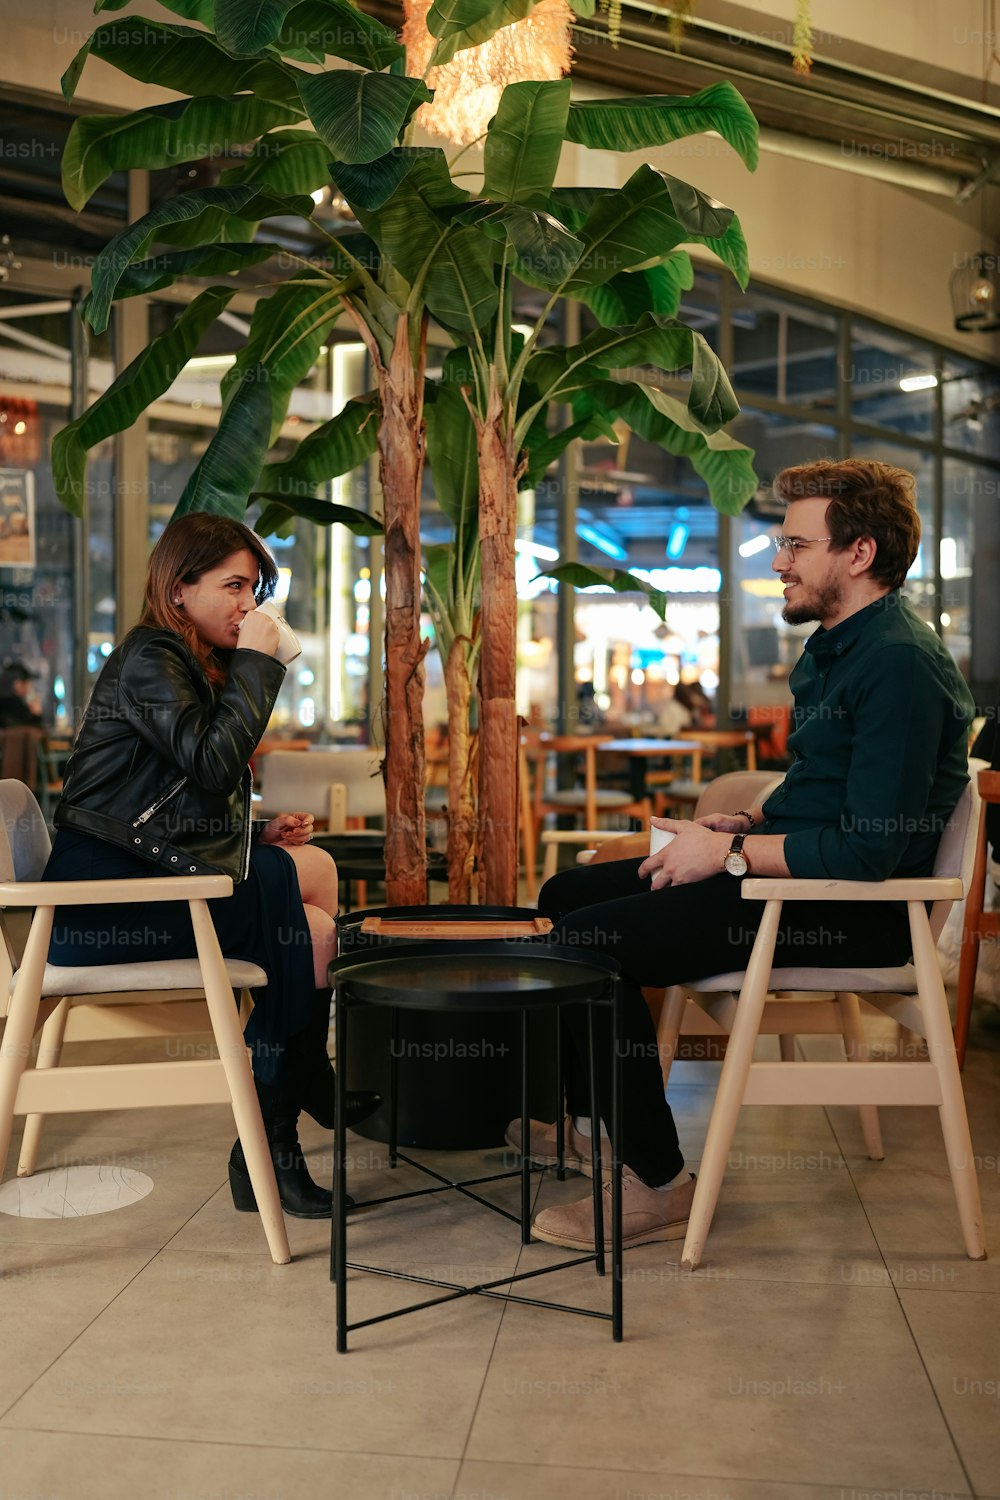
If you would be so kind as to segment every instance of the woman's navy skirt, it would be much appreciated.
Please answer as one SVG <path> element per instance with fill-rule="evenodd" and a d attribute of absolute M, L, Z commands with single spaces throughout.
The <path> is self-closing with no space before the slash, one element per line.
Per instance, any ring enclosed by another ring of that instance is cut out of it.
<path fill-rule="evenodd" d="M 245 1033 L 252 1050 L 254 1072 L 263 1083 L 278 1082 L 288 1040 L 307 1027 L 317 1005 L 310 934 L 292 858 L 280 846 L 254 844 L 247 879 L 234 886 L 233 896 L 209 901 L 208 906 L 224 957 L 252 961 L 268 974 L 268 985 L 254 991 L 254 1009 Z M 144 902 L 138 887 L 135 904 L 60 907 L 56 910 L 49 953 L 50 963 L 66 966 L 173 960 L 197 956 L 189 909 L 186 902 Z M 137 883 L 162 871 L 138 857 L 91 835 L 66 828 L 58 829 L 43 880 L 135 879 Z"/>

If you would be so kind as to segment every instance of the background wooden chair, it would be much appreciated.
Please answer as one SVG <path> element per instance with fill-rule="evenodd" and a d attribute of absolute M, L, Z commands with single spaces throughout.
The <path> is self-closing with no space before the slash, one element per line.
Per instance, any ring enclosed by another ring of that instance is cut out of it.
<path fill-rule="evenodd" d="M 636 800 L 629 792 L 599 787 L 597 775 L 597 750 L 600 745 L 608 742 L 613 736 L 556 735 L 524 733 L 521 740 L 519 769 L 523 848 L 528 899 L 535 899 L 537 849 L 543 838 L 545 817 L 569 815 L 583 819 L 583 827 L 575 830 L 560 830 L 568 835 L 565 839 L 548 841 L 553 851 L 551 868 L 547 857 L 545 878 L 555 870 L 559 843 L 574 843 L 587 848 L 600 816 L 648 820 L 651 810 L 649 799 Z M 582 763 L 582 778 L 571 788 L 559 788 L 557 784 L 559 757 Z M 621 829 L 610 829 L 609 837 L 620 833 Z"/>
<path fill-rule="evenodd" d="M 700 799 L 712 782 L 718 779 L 714 774 L 664 780 L 662 791 L 655 797 L 655 810 L 658 816 L 701 816 Z M 684 730 L 678 731 L 677 739 L 689 740 L 698 745 L 706 755 L 715 756 L 718 751 L 741 753 L 745 756 L 746 772 L 757 773 L 756 737 L 752 730 Z"/>
<path fill-rule="evenodd" d="M 291 1258 L 274 1175 L 234 993 L 266 983 L 267 975 L 252 963 L 223 960 L 206 901 L 232 894 L 232 881 L 226 876 L 152 876 L 141 881 L 42 882 L 41 877 L 50 849 L 48 832 L 35 797 L 21 782 L 0 780 L 0 930 L 0 1005 L 7 1015 L 0 1051 L 0 1163 L 6 1162 L 15 1114 L 27 1115 L 18 1168 L 21 1177 L 34 1172 L 45 1115 L 56 1113 L 231 1102 L 272 1259 L 285 1264 Z M 56 906 L 133 903 L 186 900 L 190 909 L 198 955 L 195 959 L 57 967 L 46 962 Z M 63 1041 L 171 1036 L 211 1030 L 220 1057 L 61 1067 Z M 15 967 L 6 909 L 35 908 L 20 966 Z M 27 1068 L 34 1036 L 42 1027 L 35 1067 Z"/>

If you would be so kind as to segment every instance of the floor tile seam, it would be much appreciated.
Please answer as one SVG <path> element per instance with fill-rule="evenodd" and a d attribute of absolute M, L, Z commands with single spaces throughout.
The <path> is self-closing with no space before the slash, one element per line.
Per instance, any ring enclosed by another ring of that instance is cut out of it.
<path fill-rule="evenodd" d="M 744 1484 L 768 1485 L 776 1487 L 776 1500 L 780 1500 L 780 1490 L 800 1488 L 804 1484 L 817 1491 L 827 1491 L 838 1500 L 843 1500 L 845 1485 L 809 1480 L 788 1480 L 766 1475 L 709 1474 L 681 1469 L 662 1469 L 625 1468 L 611 1464 L 601 1464 L 601 1472 L 626 1476 L 639 1476 L 651 1480 L 665 1477 L 690 1481 L 705 1481 L 721 1485 Z M 554 1463 L 541 1459 L 520 1460 L 473 1457 L 461 1460 L 463 1465 L 486 1464 L 519 1469 L 541 1468 L 591 1474 L 592 1467 L 563 1462 Z M 941 1500 L 1000 1500 L 1000 1497 L 979 1496 L 973 1488 L 941 1494 Z M 905 1481 L 896 1485 L 894 1493 L 905 1494 L 911 1487 L 915 1495 L 930 1494 L 923 1478 L 913 1481 L 912 1487 Z M 884 1486 L 878 1486 L 875 1492 L 884 1492 Z"/>
<path fill-rule="evenodd" d="M 318 1455 L 340 1454 L 362 1458 L 436 1462 L 454 1464 L 458 1469 L 462 1461 L 457 1455 L 438 1454 L 380 1449 L 315 1447 L 299 1439 L 294 1444 L 264 1443 L 250 1439 L 232 1440 L 220 1437 L 165 1437 L 160 1434 L 60 1427 L 16 1426 L 7 1422 L 5 1417 L 0 1417 L 0 1433 L 99 1439 L 103 1440 L 176 1444 L 181 1441 L 185 1446 L 248 1449 L 262 1453 L 273 1452 L 284 1453 L 301 1451 Z"/>
<path fill-rule="evenodd" d="M 509 1308 L 517 1304 L 501 1301 L 501 1315 L 497 1322 L 474 1405 L 470 1417 L 449 1500 L 456 1500 L 461 1471 L 464 1464 L 482 1401 L 484 1391 L 505 1319 Z M 542 1171 L 535 1180 L 535 1189 L 531 1204 L 532 1216 L 536 1209 L 544 1176 Z M 513 1276 L 519 1273 L 526 1247 L 523 1243 L 518 1246 L 514 1262 Z"/>
<path fill-rule="evenodd" d="M 116 1302 L 143 1273 L 161 1251 L 155 1249 L 144 1262 L 93 1315 L 33 1378 L 29 1383 L 6 1408 L 0 1410 L 0 1427 L 5 1426 L 7 1418 L 17 1406 L 54 1367 Z"/>
<path fill-rule="evenodd" d="M 911 1322 L 899 1287 L 893 1286 L 892 1289 L 919 1362 L 922 1368 L 933 1400 L 939 1412 L 942 1423 L 950 1441 L 957 1461 L 965 1478 L 969 1493 L 976 1496 L 976 1488 L 944 1407 L 936 1385 L 919 1342 L 916 1331 Z"/>

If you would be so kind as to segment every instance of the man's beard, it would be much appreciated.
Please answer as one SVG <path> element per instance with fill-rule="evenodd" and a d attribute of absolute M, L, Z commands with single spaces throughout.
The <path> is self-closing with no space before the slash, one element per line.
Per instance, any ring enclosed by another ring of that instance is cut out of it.
<path fill-rule="evenodd" d="M 843 599 L 843 591 L 840 583 L 828 580 L 816 589 L 811 598 L 798 602 L 791 600 L 786 603 L 782 611 L 782 619 L 793 626 L 822 620 L 836 613 Z"/>

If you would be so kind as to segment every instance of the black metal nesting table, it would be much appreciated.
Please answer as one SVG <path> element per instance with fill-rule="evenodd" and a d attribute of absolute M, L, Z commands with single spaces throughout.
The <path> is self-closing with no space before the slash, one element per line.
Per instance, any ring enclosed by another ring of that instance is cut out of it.
<path fill-rule="evenodd" d="M 531 940 L 479 941 L 461 940 L 406 944 L 350 953 L 330 965 L 330 980 L 336 989 L 336 1058 L 341 1078 L 347 1078 L 350 1009 L 364 1005 L 387 1006 L 392 1011 L 521 1012 L 521 1142 L 528 1142 L 528 1021 L 532 1010 L 586 1004 L 589 1025 L 595 1250 L 552 1265 L 468 1286 L 347 1260 L 347 1244 L 344 1088 L 337 1091 L 334 1149 L 331 1279 L 336 1285 L 337 1351 L 346 1353 L 348 1332 L 472 1294 L 557 1309 L 610 1321 L 615 1342 L 622 1339 L 621 1161 L 615 1145 L 612 1173 L 611 1312 L 516 1295 L 499 1289 L 578 1264 L 594 1263 L 598 1276 L 605 1276 L 600 1128 L 594 1065 L 594 1007 L 610 1009 L 612 1065 L 611 1136 L 615 1144 L 621 1140 L 620 1016 L 621 985 L 615 960 Z M 435 1185 L 361 1201 L 359 1207 L 454 1190 L 520 1225 L 522 1245 L 530 1243 L 530 1160 L 522 1153 L 521 1168 L 462 1181 L 453 1181 L 401 1152 L 390 1155 L 390 1170 L 400 1158 L 433 1180 Z M 347 1272 L 355 1270 L 444 1289 L 441 1294 L 385 1314 L 351 1323 L 347 1321 Z M 520 1214 L 512 1214 L 473 1191 L 485 1183 L 521 1177 Z"/>

